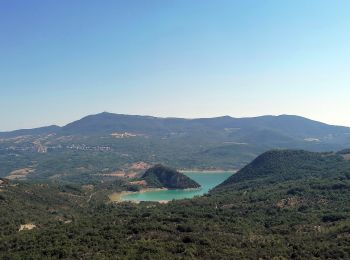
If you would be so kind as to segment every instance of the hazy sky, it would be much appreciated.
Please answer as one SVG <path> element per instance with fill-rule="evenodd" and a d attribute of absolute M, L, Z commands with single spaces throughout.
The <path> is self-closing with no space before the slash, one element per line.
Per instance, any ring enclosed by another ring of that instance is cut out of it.
<path fill-rule="evenodd" d="M 270 114 L 295 114 L 334 124 L 350 125 L 350 1 L 330 0 L 255 0 L 209 0 L 158 0 L 96 1 L 80 0 L 41 1 L 31 0 L 0 0 L 0 130 L 7 130 L 55 124 L 62 125 L 86 115 L 106 111 L 110 112 L 161 116 L 202 117 L 229 115 L 236 117 Z"/>

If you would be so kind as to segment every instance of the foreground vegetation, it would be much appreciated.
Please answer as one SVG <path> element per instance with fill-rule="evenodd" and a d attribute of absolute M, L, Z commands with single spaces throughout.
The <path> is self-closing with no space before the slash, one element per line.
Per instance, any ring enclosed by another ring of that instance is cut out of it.
<path fill-rule="evenodd" d="M 114 204 L 106 203 L 107 194 L 113 190 L 127 189 L 122 182 L 98 184 L 92 186 L 75 186 L 55 184 L 46 184 L 8 183 L 2 184 L 0 195 L 0 258 L 7 259 L 67 258 L 100 259 L 108 258 L 121 259 L 223 259 L 266 258 L 309 259 L 316 258 L 329 259 L 350 258 L 350 162 L 344 160 L 341 155 L 312 153 L 301 151 L 272 151 L 264 154 L 204 197 L 175 201 L 164 205 L 146 202 L 138 204 L 126 203 Z M 36 225 L 35 229 L 18 232 L 20 224 L 32 223 Z"/>

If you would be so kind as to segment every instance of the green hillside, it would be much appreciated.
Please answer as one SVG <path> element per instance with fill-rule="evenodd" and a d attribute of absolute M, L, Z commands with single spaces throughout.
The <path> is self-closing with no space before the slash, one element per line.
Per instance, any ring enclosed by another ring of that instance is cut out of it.
<path fill-rule="evenodd" d="M 42 186 L 34 183 L 19 184 L 11 182 L 0 185 L 0 212 L 2 216 L 0 226 L 0 258 L 9 259 L 24 258 L 28 259 L 57 258 L 78 259 L 82 258 L 115 259 L 301 259 L 350 259 L 350 162 L 337 155 L 331 154 L 288 150 L 286 151 L 271 151 L 263 154 L 236 174 L 205 196 L 162 204 L 147 202 L 136 204 L 126 202 L 117 204 L 108 203 L 107 194 L 114 191 L 127 189 L 126 184 L 113 182 L 96 183 L 93 187 L 59 186 L 53 183 Z M 18 231 L 21 224 L 32 223 L 37 226 L 32 230 Z"/>
<path fill-rule="evenodd" d="M 298 150 L 274 150 L 262 154 L 238 172 L 216 188 L 227 188 L 238 183 L 250 181 L 252 184 L 256 181 L 269 183 L 269 184 L 302 179 L 304 180 L 308 179 L 317 178 L 335 177 L 335 174 L 346 173 L 347 170 L 350 170 L 349 163 L 340 156 L 332 153 L 317 153 Z"/>
<path fill-rule="evenodd" d="M 146 181 L 149 187 L 161 188 L 178 189 L 199 188 L 200 186 L 199 184 L 185 175 L 179 172 L 174 169 L 160 165 L 156 165 L 149 169 L 142 175 L 142 179 Z"/>

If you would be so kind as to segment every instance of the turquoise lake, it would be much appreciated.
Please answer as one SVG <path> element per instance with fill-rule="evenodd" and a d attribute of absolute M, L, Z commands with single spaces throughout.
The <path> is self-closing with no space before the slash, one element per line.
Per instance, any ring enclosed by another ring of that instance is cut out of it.
<path fill-rule="evenodd" d="M 233 174 L 233 172 L 182 172 L 186 175 L 200 184 L 201 188 L 197 190 L 171 190 L 149 191 L 141 193 L 136 192 L 131 194 L 123 195 L 121 199 L 125 201 L 167 201 L 175 199 L 175 200 L 189 198 L 202 195 L 206 193 L 211 189 L 221 183 Z"/>

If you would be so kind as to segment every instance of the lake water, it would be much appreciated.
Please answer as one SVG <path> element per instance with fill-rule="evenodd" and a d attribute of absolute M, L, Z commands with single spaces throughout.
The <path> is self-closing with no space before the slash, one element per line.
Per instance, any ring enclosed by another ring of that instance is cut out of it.
<path fill-rule="evenodd" d="M 201 189 L 191 190 L 171 190 L 149 191 L 141 193 L 136 192 L 131 194 L 124 195 L 120 198 L 125 201 L 167 201 L 175 199 L 175 200 L 189 198 L 202 195 L 206 193 L 211 189 L 221 183 L 233 174 L 233 172 L 182 172 L 186 175 L 197 182 L 201 185 Z"/>

